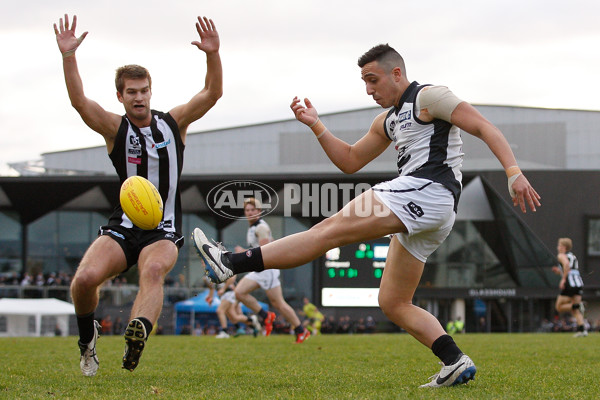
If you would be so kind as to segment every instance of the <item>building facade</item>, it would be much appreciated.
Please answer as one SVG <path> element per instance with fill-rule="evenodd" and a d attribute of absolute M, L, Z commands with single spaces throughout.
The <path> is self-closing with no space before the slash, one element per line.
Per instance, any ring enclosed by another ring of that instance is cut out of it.
<path fill-rule="evenodd" d="M 600 170 L 600 112 L 480 105 L 478 110 L 504 132 L 522 168 L 542 197 L 542 207 L 535 213 L 522 214 L 513 208 L 507 192 L 506 178 L 500 165 L 483 142 L 463 132 L 464 152 L 464 188 L 454 230 L 439 250 L 429 258 L 415 302 L 444 320 L 462 316 L 466 321 L 468 330 L 501 331 L 534 331 L 553 314 L 553 303 L 558 291 L 558 278 L 549 269 L 555 262 L 556 239 L 567 236 L 573 239 L 586 285 L 585 298 L 593 307 L 600 298 L 600 278 L 594 273 L 600 265 Z M 344 175 L 332 165 L 309 130 L 297 120 L 281 121 L 188 134 L 182 180 L 183 224 L 186 236 L 197 226 L 230 248 L 245 242 L 246 221 L 219 212 L 212 197 L 216 189 L 233 181 L 254 187 L 267 187 L 278 201 L 265 217 L 271 226 L 275 237 L 285 236 L 308 228 L 338 209 L 358 191 L 395 176 L 396 153 L 392 145 L 377 159 L 356 174 Z M 105 223 L 118 198 L 118 180 L 103 146 L 44 154 L 35 169 L 21 164 L 22 177 L 0 177 L 0 275 L 73 272 L 100 225 Z M 383 317 L 375 307 L 325 307 L 323 301 L 323 291 L 329 283 L 322 275 L 325 257 L 308 265 L 283 272 L 285 294 L 292 304 L 299 306 L 302 297 L 307 296 L 330 312 Z M 359 140 L 381 109 L 375 107 L 322 115 L 321 119 L 335 135 L 350 143 Z M 192 287 L 201 284 L 203 271 L 200 262 L 187 241 L 169 278 L 180 286 Z M 592 306 L 591 320 L 600 317 Z"/>

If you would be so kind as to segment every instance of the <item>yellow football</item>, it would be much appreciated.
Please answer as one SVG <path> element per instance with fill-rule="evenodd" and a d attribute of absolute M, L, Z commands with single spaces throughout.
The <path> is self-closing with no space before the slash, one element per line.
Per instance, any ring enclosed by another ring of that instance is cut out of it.
<path fill-rule="evenodd" d="M 142 229 L 147 230 L 156 228 L 163 218 L 163 201 L 156 187 L 148 180 L 139 176 L 131 176 L 124 181 L 121 187 L 120 194 L 120 203 L 123 210 L 127 217 L 137 226 Z"/>

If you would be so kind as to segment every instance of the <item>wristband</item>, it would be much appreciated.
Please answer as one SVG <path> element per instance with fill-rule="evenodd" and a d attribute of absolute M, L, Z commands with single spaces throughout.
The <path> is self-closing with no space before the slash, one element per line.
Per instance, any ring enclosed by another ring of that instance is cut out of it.
<path fill-rule="evenodd" d="M 75 54 L 75 52 L 84 39 L 87 34 L 87 32 L 83 34 L 80 37 L 76 38 L 77 44 L 73 49 L 66 51 L 63 54 L 62 52 L 62 57 L 65 58 L 69 57 Z"/>
<path fill-rule="evenodd" d="M 319 118 L 316 123 L 311 126 L 311 129 L 315 135 L 315 136 L 320 137 L 327 129 L 322 122 L 321 122 Z"/>
<path fill-rule="evenodd" d="M 310 129 L 311 127 L 311 129 L 315 126 L 316 126 L 319 121 L 320 123 L 320 118 L 317 118 L 317 119 L 314 123 L 309 126 Z"/>
<path fill-rule="evenodd" d="M 506 172 L 508 179 L 508 190 L 511 197 L 513 199 L 516 195 L 515 191 L 512 188 L 513 183 L 515 182 L 518 177 L 522 175 L 522 173 L 519 167 L 515 165 L 516 166 L 507 167 Z"/>
<path fill-rule="evenodd" d="M 72 49 L 74 50 L 70 50 L 63 53 L 62 54 L 63 59 L 71 56 L 75 54 L 75 50 L 77 49 Z"/>
<path fill-rule="evenodd" d="M 505 172 L 508 178 L 516 174 L 522 173 L 521 172 L 520 168 L 516 165 L 506 168 Z"/>
<path fill-rule="evenodd" d="M 319 139 L 329 130 L 325 127 L 323 131 L 320 134 L 316 135 L 316 138 Z"/>

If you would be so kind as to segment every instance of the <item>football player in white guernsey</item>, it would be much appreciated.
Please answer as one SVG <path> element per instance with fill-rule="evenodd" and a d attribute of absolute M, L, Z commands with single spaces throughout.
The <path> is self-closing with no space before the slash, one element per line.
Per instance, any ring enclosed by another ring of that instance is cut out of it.
<path fill-rule="evenodd" d="M 262 318 L 266 336 L 271 334 L 276 316 L 274 312 L 262 309 L 257 300 L 250 293 L 260 288 L 264 290 L 272 306 L 279 311 L 282 316 L 290 325 L 296 337 L 296 343 L 302 343 L 310 336 L 310 332 L 302 325 L 300 320 L 293 308 L 286 302 L 283 296 L 280 279 L 280 272 L 277 268 L 263 271 L 248 273 L 239 281 L 235 289 L 236 298 Z M 273 240 L 269 225 L 261 218 L 262 206 L 259 200 L 251 197 L 244 200 L 244 213 L 249 225 L 247 233 L 247 242 L 249 247 L 256 247 L 267 244 Z M 244 248 L 237 246 L 235 252 L 245 252 Z"/>
<path fill-rule="evenodd" d="M 588 334 L 585 324 L 584 313 L 585 309 L 582 300 L 583 288 L 584 284 L 579 269 L 579 264 L 577 258 L 571 251 L 573 246 L 571 238 L 559 238 L 557 245 L 557 258 L 560 265 L 553 267 L 553 271 L 562 277 L 559 283 L 560 293 L 556 299 L 555 308 L 559 314 L 567 313 L 572 314 L 576 321 L 577 325 L 577 331 L 574 336 L 577 337 L 586 337 Z"/>
<path fill-rule="evenodd" d="M 99 365 L 96 349 L 99 327 L 93 316 L 99 301 L 99 289 L 104 282 L 137 264 L 139 276 L 139 290 L 131 310 L 131 319 L 125 331 L 125 353 L 123 357 L 123 368 L 132 371 L 136 368 L 148 337 L 162 310 L 164 278 L 175 264 L 183 239 L 181 232 L 181 209 L 178 183 L 182 167 L 183 149 L 188 126 L 200 118 L 215 105 L 222 94 L 222 67 L 219 53 L 220 41 L 214 22 L 206 17 L 197 17 L 196 29 L 200 39 L 190 43 L 206 54 L 207 68 L 204 88 L 186 103 L 176 106 L 166 113 L 150 110 L 151 79 L 147 69 L 136 65 L 128 65 L 118 69 L 116 76 L 117 99 L 124 105 L 124 116 L 106 110 L 85 95 L 76 60 L 76 51 L 86 37 L 87 31 L 77 38 L 75 34 L 77 18 L 73 16 L 71 25 L 67 14 L 53 27 L 61 54 L 66 85 L 70 101 L 85 123 L 104 138 L 109 156 L 121 181 L 132 175 L 141 175 L 151 180 L 158 189 L 165 205 L 163 220 L 156 229 L 145 231 L 133 225 L 118 205 L 106 226 L 101 227 L 98 238 L 90 245 L 83 257 L 72 281 L 71 290 L 79 330 L 80 368 L 85 376 L 95 376 Z"/>
<path fill-rule="evenodd" d="M 365 135 L 354 144 L 348 144 L 331 133 L 320 119 L 316 110 L 308 99 L 294 98 L 290 105 L 295 117 L 310 128 L 328 157 L 344 173 L 354 173 L 379 156 L 393 142 L 398 152 L 398 178 L 377 185 L 353 199 L 336 214 L 317 224 L 307 231 L 288 236 L 241 254 L 224 251 L 211 244 L 199 230 L 195 232 L 195 242 L 207 264 L 207 275 L 214 280 L 224 280 L 231 274 L 275 268 L 283 269 L 296 267 L 308 263 L 333 248 L 393 234 L 380 286 L 379 305 L 387 317 L 433 351 L 445 366 L 423 387 L 439 387 L 465 383 L 474 378 L 476 369 L 472 360 L 462 352 L 433 315 L 411 303 L 428 256 L 440 246 L 452 228 L 461 188 L 462 151 L 460 133 L 461 129 L 483 140 L 506 171 L 509 191 L 515 205 L 525 212 L 527 204 L 533 212 L 539 204 L 540 197 L 521 172 L 508 142 L 499 130 L 468 103 L 459 99 L 445 87 L 422 85 L 408 80 L 404 59 L 388 44 L 375 46 L 358 59 L 367 94 L 386 110 L 376 117 Z"/>

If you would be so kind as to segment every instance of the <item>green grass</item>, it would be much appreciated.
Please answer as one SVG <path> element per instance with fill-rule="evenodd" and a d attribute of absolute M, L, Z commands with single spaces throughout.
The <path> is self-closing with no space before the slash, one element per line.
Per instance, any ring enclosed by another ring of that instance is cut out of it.
<path fill-rule="evenodd" d="M 282 335 L 254 338 L 250 336 L 218 341 L 214 337 L 154 336 L 150 338 L 139 367 L 132 373 L 121 369 L 121 359 L 124 343 L 122 337 L 101 337 L 97 348 L 101 364 L 99 374 L 92 378 L 82 377 L 78 364 L 79 354 L 75 337 L 25 338 L 0 338 L 0 399 L 329 399 L 600 399 L 599 377 L 600 373 L 600 335 L 596 333 L 577 340 L 569 334 L 465 334 L 454 337 L 458 344 L 476 363 L 478 370 L 475 381 L 457 387 L 438 389 L 421 389 L 417 387 L 438 371 L 437 357 L 407 334 L 343 335 L 323 335 L 311 338 L 302 345 L 294 345 L 292 336 Z"/>

